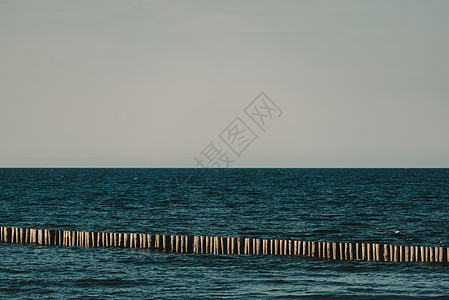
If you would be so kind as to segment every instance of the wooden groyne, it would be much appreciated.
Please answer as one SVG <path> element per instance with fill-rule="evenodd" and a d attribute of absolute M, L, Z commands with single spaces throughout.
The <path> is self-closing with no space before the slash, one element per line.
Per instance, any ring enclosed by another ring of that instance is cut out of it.
<path fill-rule="evenodd" d="M 419 246 L 406 246 L 375 243 L 346 243 L 315 241 L 310 241 L 229 237 L 174 235 L 151 234 L 145 233 L 124 233 L 102 232 L 76 231 L 45 229 L 19 228 L 0 226 L 0 242 L 30 245 L 81 247 L 109 247 L 145 249 L 163 252 L 227 255 L 231 254 L 297 256 L 306 258 L 328 260 L 346 260 L 412 262 L 422 262 L 449 263 L 449 248 L 443 247 Z"/>

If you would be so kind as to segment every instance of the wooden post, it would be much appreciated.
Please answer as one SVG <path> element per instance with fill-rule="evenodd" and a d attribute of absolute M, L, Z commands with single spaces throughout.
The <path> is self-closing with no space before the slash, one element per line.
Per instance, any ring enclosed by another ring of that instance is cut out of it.
<path fill-rule="evenodd" d="M 237 238 L 233 237 L 231 237 L 230 240 L 229 246 L 229 250 L 228 254 L 236 254 L 237 252 Z"/>
<path fill-rule="evenodd" d="M 111 239 L 111 233 L 109 232 L 105 232 L 105 238 L 106 242 L 105 243 L 107 247 L 111 247 L 112 246 Z M 130 247 L 132 248 L 134 247 L 134 243 L 135 235 L 131 233 L 130 236 Z"/>
<path fill-rule="evenodd" d="M 36 242 L 34 238 L 35 236 L 36 229 L 30 228 L 30 244 L 35 244 Z M 3 233 L 3 237 L 5 238 L 6 231 L 6 227 L 5 230 Z"/>
<path fill-rule="evenodd" d="M 384 261 L 390 261 L 390 258 L 389 245 L 385 244 L 384 245 Z"/>
<path fill-rule="evenodd" d="M 66 238 L 65 236 L 66 242 L 66 246 L 69 247 L 71 246 L 71 235 L 69 230 L 66 230 L 65 232 Z M 39 230 L 36 230 L 37 238 L 37 242 L 39 245 Z"/>
<path fill-rule="evenodd" d="M 333 242 L 332 245 L 332 258 L 333 260 L 337 260 L 338 259 L 337 256 L 338 251 L 337 247 L 337 243 L 335 242 Z"/>
<path fill-rule="evenodd" d="M 275 239 L 274 242 L 274 255 L 279 255 L 279 240 Z"/>
<path fill-rule="evenodd" d="M 76 236 L 75 232 L 77 231 L 71 231 L 71 238 L 72 236 L 71 245 L 72 247 L 76 246 Z"/>
<path fill-rule="evenodd" d="M 12 228 L 11 243 L 17 243 L 18 237 L 18 228 L 14 227 Z"/>
<path fill-rule="evenodd" d="M 404 246 L 399 246 L 399 261 L 402 261 L 400 262 L 404 261 Z"/>
<path fill-rule="evenodd" d="M 322 257 L 323 249 L 322 251 L 323 246 L 323 242 L 319 241 L 317 245 L 318 247 L 317 252 L 317 256 L 318 258 L 322 258 L 323 256 Z"/>
<path fill-rule="evenodd" d="M 354 243 L 349 243 L 349 260 L 354 260 L 355 258 L 355 247 Z"/>
<path fill-rule="evenodd" d="M 15 243 L 20 243 L 20 228 L 15 228 L 15 237 L 16 235 L 15 239 Z"/>
<path fill-rule="evenodd" d="M 253 240 L 253 244 L 255 248 L 254 253 L 254 254 L 259 255 L 261 254 L 262 250 L 261 243 L 261 239 L 257 238 Z"/>
<path fill-rule="evenodd" d="M 53 230 L 53 246 L 59 246 L 59 234 L 60 230 Z M 27 244 L 31 241 L 29 239 L 30 237 L 30 233 L 28 227 L 25 231 L 25 236 L 26 242 Z"/>
<path fill-rule="evenodd" d="M 244 254 L 250 254 L 250 242 L 249 238 L 244 238 Z"/>
<path fill-rule="evenodd" d="M 361 248 L 359 243 L 356 243 L 355 246 L 355 258 L 356 260 L 360 260 L 361 258 Z"/>
<path fill-rule="evenodd" d="M 211 243 L 210 238 L 209 236 L 205 236 L 205 252 L 203 253 L 210 254 L 210 245 Z"/>
<path fill-rule="evenodd" d="M 301 246 L 302 250 L 302 254 L 303 256 L 307 256 L 308 254 L 307 250 L 308 251 L 307 243 L 306 241 L 302 241 L 302 245 Z"/>
<path fill-rule="evenodd" d="M 64 246 L 67 247 L 69 246 L 69 232 L 68 230 L 64 230 L 63 233 Z M 35 240 L 37 244 L 37 231 L 38 230 L 34 229 L 34 234 L 36 238 Z"/>
<path fill-rule="evenodd" d="M 25 233 L 24 235 L 24 230 L 23 228 L 19 228 L 19 243 L 22 243 L 20 244 L 24 243 L 24 239 Z"/>
<path fill-rule="evenodd" d="M 219 253 L 220 246 L 219 245 L 219 238 L 217 237 L 212 237 L 214 242 L 213 252 L 212 253 L 216 255 L 220 254 Z"/>
<path fill-rule="evenodd" d="M 268 249 L 268 241 L 267 239 L 263 239 L 263 243 L 262 241 L 263 247 L 263 253 L 264 255 L 268 255 L 269 254 Z"/>
<path fill-rule="evenodd" d="M 429 249 L 429 260 L 430 262 L 434 262 L 434 247 L 428 247 Z"/>
<path fill-rule="evenodd" d="M 231 237 L 227 237 L 227 241 L 226 243 L 227 247 L 227 251 L 226 254 L 233 254 L 232 251 L 233 253 L 232 248 L 233 246 L 232 239 Z"/>
<path fill-rule="evenodd" d="M 415 261 L 418 262 L 423 261 L 420 259 L 422 259 L 421 255 L 420 246 L 415 246 Z"/>
<path fill-rule="evenodd" d="M 175 237 L 176 249 L 176 253 L 183 253 L 183 248 L 184 244 L 183 237 L 182 235 L 176 235 Z M 209 246 L 211 242 L 210 238 L 212 237 L 208 237 L 209 239 Z"/>
<path fill-rule="evenodd" d="M 316 242 L 312 242 L 311 253 L 312 254 L 309 256 L 314 257 L 316 256 Z"/>
<path fill-rule="evenodd" d="M 32 229 L 28 228 L 26 230 L 26 240 L 27 244 L 31 244 L 32 243 L 31 240 L 31 230 Z M 58 231 L 59 233 L 59 230 Z"/>
<path fill-rule="evenodd" d="M 164 252 L 169 252 L 170 250 L 170 242 L 169 235 L 162 235 L 162 247 Z"/>
<path fill-rule="evenodd" d="M 135 243 L 134 248 L 140 248 L 141 246 L 141 234 L 137 233 L 135 233 Z M 163 238 L 164 238 L 162 234 L 162 246 L 164 250 L 164 245 Z"/>
<path fill-rule="evenodd" d="M 129 233 L 124 233 L 123 240 L 124 238 L 124 248 L 130 248 L 131 244 L 130 235 Z M 154 238 L 154 243 L 156 242 L 155 239 L 156 240 L 155 236 L 153 236 Z"/>
<path fill-rule="evenodd" d="M 327 256 L 326 258 L 330 260 L 331 258 L 332 260 L 332 244 L 329 242 L 326 243 L 327 252 Z"/>
<path fill-rule="evenodd" d="M 389 245 L 390 249 L 390 261 L 394 261 L 394 245 Z"/>
<path fill-rule="evenodd" d="M 410 261 L 412 262 L 416 261 L 415 258 L 415 251 L 416 253 L 415 248 L 415 246 L 410 246 Z"/>
<path fill-rule="evenodd" d="M 193 253 L 194 253 L 198 254 L 199 252 L 200 245 L 199 243 L 200 241 L 199 236 L 194 236 L 194 240 L 193 245 L 194 243 L 193 249 Z M 174 239 L 172 235 L 171 237 L 171 250 L 173 253 L 173 243 Z"/>
<path fill-rule="evenodd" d="M 366 252 L 366 243 L 362 243 L 361 246 L 361 258 L 362 260 L 366 260 L 367 259 Z"/>
<path fill-rule="evenodd" d="M 26 228 L 25 231 L 25 238 L 24 236 L 25 240 L 25 244 L 30 244 L 30 228 Z"/>
<path fill-rule="evenodd" d="M 243 238 L 239 237 L 237 239 L 237 253 L 238 255 L 243 254 L 244 250 L 243 252 L 244 248 L 243 250 L 244 243 Z"/>
<path fill-rule="evenodd" d="M 14 226 L 11 230 L 11 243 L 16 243 L 16 229 Z"/>
<path fill-rule="evenodd" d="M 98 247 L 96 243 L 97 241 L 97 233 L 95 232 L 90 232 L 90 240 L 92 247 Z"/>
<path fill-rule="evenodd" d="M 322 257 L 323 259 L 327 259 L 327 255 L 328 249 L 327 250 L 328 246 L 328 243 L 326 242 L 322 242 L 322 252 L 323 250 Z"/>
<path fill-rule="evenodd" d="M 136 248 L 136 234 L 134 233 L 130 233 L 130 248 Z M 162 242 L 160 242 L 159 247 L 160 248 L 162 248 Z"/>
<path fill-rule="evenodd" d="M 117 233 L 112 233 L 112 245 L 110 246 L 115 247 L 119 247 L 119 234 Z M 139 234 L 139 240 L 141 240 L 141 234 Z"/>
<path fill-rule="evenodd" d="M 212 254 L 214 253 L 214 239 L 211 235 L 210 238 L 210 246 L 209 253 Z"/>
<path fill-rule="evenodd" d="M 396 245 L 394 245 L 394 260 L 395 262 L 399 261 L 399 249 L 400 247 Z"/>
<path fill-rule="evenodd" d="M 410 258 L 410 246 L 405 246 L 404 250 L 405 262 L 409 262 L 411 261 Z"/>
<path fill-rule="evenodd" d="M 345 260 L 345 257 L 344 253 L 345 249 L 344 247 L 344 243 L 341 243 L 340 241 L 339 246 L 339 260 Z"/>
<path fill-rule="evenodd" d="M 205 252 L 206 247 L 205 246 L 205 237 L 203 236 L 199 236 L 199 252 L 197 253 L 202 254 L 206 253 Z"/>
<path fill-rule="evenodd" d="M 344 260 L 349 260 L 349 245 L 348 243 L 344 243 Z"/>
<path fill-rule="evenodd" d="M 179 249 L 180 253 L 186 253 L 186 237 L 182 235 L 180 236 L 179 237 L 179 243 L 180 241 Z M 211 241 L 211 246 L 210 253 L 213 253 L 214 248 L 213 247 L 213 237 L 210 237 Z"/>
<path fill-rule="evenodd" d="M 38 243 L 39 245 L 43 245 L 43 231 L 42 229 L 38 229 Z"/>
<path fill-rule="evenodd" d="M 107 247 L 106 238 L 106 234 L 107 233 L 103 232 L 98 233 L 100 234 L 101 243 L 102 247 Z M 127 238 L 127 242 L 129 242 L 128 239 L 129 239 L 129 235 L 130 234 L 126 233 Z"/>
<path fill-rule="evenodd" d="M 204 236 L 200 236 L 199 239 L 200 248 L 199 249 L 199 253 L 202 254 L 206 253 L 206 237 Z"/>
<path fill-rule="evenodd" d="M 374 253 L 375 253 L 374 248 L 374 244 L 370 243 L 368 243 L 366 244 L 367 252 L 366 250 L 367 254 L 367 261 L 371 261 L 375 260 Z"/>
<path fill-rule="evenodd" d="M 16 235 L 14 226 L 12 229 L 11 227 L 11 239 L 10 241 L 11 243 L 15 243 Z"/>
<path fill-rule="evenodd" d="M 85 247 L 87 244 L 85 233 L 84 231 L 76 231 L 74 232 L 75 238 L 75 246 Z"/>
<path fill-rule="evenodd" d="M 439 247 L 439 262 L 444 262 L 445 260 L 444 261 L 444 256 L 443 247 Z"/>
<path fill-rule="evenodd" d="M 71 247 L 72 245 L 72 231 L 68 230 L 66 232 L 66 237 L 67 241 L 66 242 L 68 247 Z M 39 233 L 38 234 L 39 236 Z M 39 237 L 38 238 L 39 240 Z"/>
<path fill-rule="evenodd" d="M 122 248 L 124 247 L 124 234 L 122 233 L 118 233 L 117 236 L 117 245 L 115 246 Z"/>

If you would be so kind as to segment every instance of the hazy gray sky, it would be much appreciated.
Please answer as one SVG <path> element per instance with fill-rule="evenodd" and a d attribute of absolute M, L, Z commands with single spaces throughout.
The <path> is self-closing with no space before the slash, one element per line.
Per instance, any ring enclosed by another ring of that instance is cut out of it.
<path fill-rule="evenodd" d="M 194 159 L 212 140 L 235 161 L 233 167 L 449 167 L 449 1 L 113 1 L 109 0 L 69 1 L 52 0 L 32 1 L 0 1 L 0 166 L 135 166 L 146 167 L 173 166 L 194 167 Z M 243 110 L 262 90 L 284 111 L 281 117 L 272 120 L 264 133 L 246 118 Z M 260 136 L 238 157 L 217 137 L 237 115 Z"/>

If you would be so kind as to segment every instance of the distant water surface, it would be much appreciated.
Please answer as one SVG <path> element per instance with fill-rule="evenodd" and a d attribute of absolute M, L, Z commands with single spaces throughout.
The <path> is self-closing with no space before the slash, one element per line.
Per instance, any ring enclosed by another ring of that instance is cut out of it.
<path fill-rule="evenodd" d="M 199 169 L 75 169 L 0 169 L 0 224 L 7 226 L 95 231 L 111 231 L 174 234 L 233 236 L 350 242 L 372 242 L 449 247 L 449 169 L 226 169 L 207 171 Z M 112 298 L 205 298 L 228 297 L 232 298 L 302 296 L 377 296 L 418 297 L 443 296 L 449 294 L 449 267 L 430 264 L 369 262 L 327 262 L 287 257 L 255 256 L 229 256 L 166 254 L 137 250 L 23 246 L 0 244 L 0 298 L 68 298 L 73 297 Z"/>

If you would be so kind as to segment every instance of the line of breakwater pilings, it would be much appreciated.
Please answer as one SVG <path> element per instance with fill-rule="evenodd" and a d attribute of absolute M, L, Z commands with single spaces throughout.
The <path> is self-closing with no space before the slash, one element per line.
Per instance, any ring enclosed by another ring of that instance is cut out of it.
<path fill-rule="evenodd" d="M 449 263 L 449 248 L 444 247 L 397 245 L 374 243 L 365 243 L 310 241 L 232 237 L 177 235 L 171 235 L 140 233 L 125 233 L 77 231 L 46 229 L 20 228 L 0 226 L 0 242 L 29 245 L 81 247 L 110 247 L 144 249 L 163 252 L 226 255 L 240 254 L 292 256 L 315 259 L 345 261 L 361 260 L 366 261 L 420 262 Z"/>

